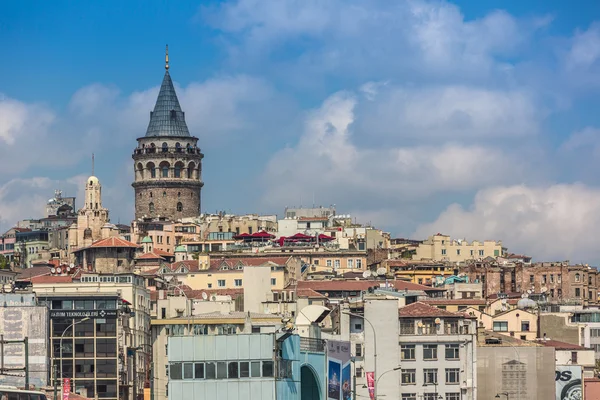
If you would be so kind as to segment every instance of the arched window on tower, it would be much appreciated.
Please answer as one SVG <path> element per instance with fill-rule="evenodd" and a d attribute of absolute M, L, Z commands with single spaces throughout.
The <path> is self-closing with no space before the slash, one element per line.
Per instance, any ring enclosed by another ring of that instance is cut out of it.
<path fill-rule="evenodd" d="M 177 178 L 181 178 L 181 172 L 184 167 L 184 164 L 181 162 L 177 162 L 174 167 L 174 177 Z"/>
<path fill-rule="evenodd" d="M 155 153 L 156 151 L 156 147 L 154 143 L 151 143 L 150 146 L 149 150 L 148 148 L 148 153 Z"/>
<path fill-rule="evenodd" d="M 162 145 L 162 152 L 164 153 L 168 152 L 168 145 L 165 141 Z"/>
<path fill-rule="evenodd" d="M 138 163 L 137 165 L 137 169 L 138 177 L 139 179 L 143 179 L 144 175 L 144 169 L 142 163 Z"/>
<path fill-rule="evenodd" d="M 177 210 L 178 212 L 182 212 L 183 210 L 183 206 L 181 202 L 178 202 L 177 205 Z"/>
<path fill-rule="evenodd" d="M 147 166 L 146 166 L 149 172 L 150 177 L 152 178 L 156 178 L 156 171 L 155 164 L 151 162 L 147 163 Z"/>
<path fill-rule="evenodd" d="M 167 197 L 167 195 L 166 191 L 163 191 L 163 198 L 166 197 Z"/>
<path fill-rule="evenodd" d="M 161 173 L 161 177 L 166 178 L 170 177 L 169 176 L 169 167 L 170 167 L 169 163 L 165 161 L 160 164 Z"/>
<path fill-rule="evenodd" d="M 195 167 L 195 164 L 192 162 L 191 161 L 188 165 L 187 172 L 187 178 L 192 180 L 194 171 Z"/>
<path fill-rule="evenodd" d="M 154 207 L 154 203 L 152 202 L 150 203 L 149 204 L 149 211 L 150 213 L 154 213 L 155 209 Z"/>
<path fill-rule="evenodd" d="M 182 151 L 181 145 L 178 141 L 175 146 L 176 147 L 176 151 L 177 153 L 181 153 Z"/>

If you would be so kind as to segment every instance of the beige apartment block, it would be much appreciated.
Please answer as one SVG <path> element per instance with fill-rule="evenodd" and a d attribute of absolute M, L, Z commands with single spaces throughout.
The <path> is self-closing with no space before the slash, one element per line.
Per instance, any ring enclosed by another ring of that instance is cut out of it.
<path fill-rule="evenodd" d="M 444 261 L 459 263 L 467 260 L 478 259 L 483 259 L 487 257 L 498 257 L 506 253 L 506 248 L 502 247 L 502 241 L 486 240 L 482 242 L 475 240 L 469 243 L 468 241 L 460 239 L 451 239 L 449 235 L 436 234 L 419 244 L 413 257 L 414 260 L 421 260 Z"/>

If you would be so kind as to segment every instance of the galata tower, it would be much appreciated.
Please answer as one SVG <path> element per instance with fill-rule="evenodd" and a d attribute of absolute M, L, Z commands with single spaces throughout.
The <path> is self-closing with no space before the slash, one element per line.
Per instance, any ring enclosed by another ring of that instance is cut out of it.
<path fill-rule="evenodd" d="M 145 136 L 137 139 L 138 144 L 133 153 L 135 180 L 132 185 L 135 191 L 135 219 L 146 219 L 162 217 L 174 221 L 188 217 L 194 217 L 200 215 L 202 179 L 202 153 L 197 145 L 198 138 L 190 135 L 185 119 L 185 115 L 180 106 L 169 71 L 169 59 L 167 46 L 165 72 L 154 109 L 150 114 L 150 119 Z"/>

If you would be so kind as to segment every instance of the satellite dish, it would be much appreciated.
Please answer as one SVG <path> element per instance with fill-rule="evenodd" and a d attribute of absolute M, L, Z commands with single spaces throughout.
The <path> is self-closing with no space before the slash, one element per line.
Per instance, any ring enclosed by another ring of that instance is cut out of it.
<path fill-rule="evenodd" d="M 71 267 L 70 266 L 66 268 L 66 271 L 69 272 L 71 271 Z"/>
<path fill-rule="evenodd" d="M 371 277 L 371 272 L 367 270 L 368 271 L 364 271 L 362 275 L 365 279 L 369 277 L 370 275 Z"/>
<path fill-rule="evenodd" d="M 214 295 L 211 297 L 211 301 L 216 301 L 216 295 Z"/>
<path fill-rule="evenodd" d="M 202 295 L 203 300 L 207 300 L 208 296 L 206 293 L 207 292 L 202 292 L 201 297 Z"/>
<path fill-rule="evenodd" d="M 56 272 L 59 274 L 63 273 L 62 272 L 62 270 L 59 266 L 57 269 L 56 267 Z"/>
<path fill-rule="evenodd" d="M 376 272 L 378 276 L 381 276 L 385 275 L 387 271 L 386 268 L 382 267 L 381 267 L 379 268 L 378 268 Z"/>
<path fill-rule="evenodd" d="M 54 267 L 51 268 L 51 273 L 54 273 L 52 274 L 56 273 L 56 268 Z"/>

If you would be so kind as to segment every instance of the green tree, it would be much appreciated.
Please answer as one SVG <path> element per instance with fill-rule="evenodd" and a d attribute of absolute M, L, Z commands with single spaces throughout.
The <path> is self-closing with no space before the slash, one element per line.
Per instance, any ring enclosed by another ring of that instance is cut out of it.
<path fill-rule="evenodd" d="M 8 259 L 3 255 L 0 255 L 0 269 L 8 269 L 9 267 Z"/>

